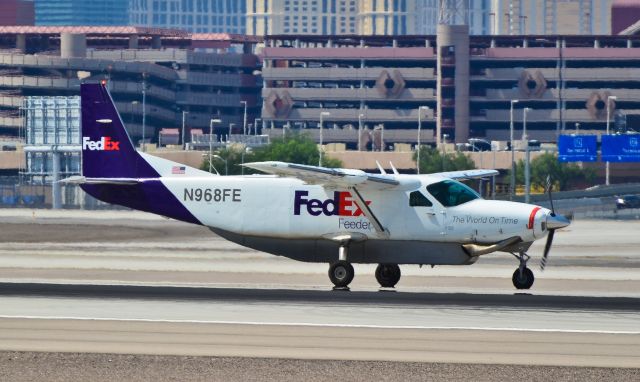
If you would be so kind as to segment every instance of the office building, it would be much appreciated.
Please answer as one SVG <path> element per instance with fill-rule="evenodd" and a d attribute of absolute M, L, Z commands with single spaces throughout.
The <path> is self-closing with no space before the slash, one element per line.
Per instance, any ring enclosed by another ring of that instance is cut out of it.
<path fill-rule="evenodd" d="M 34 3 L 30 0 L 4 0 L 0 2 L 0 25 L 34 25 L 35 19 Z"/>
<path fill-rule="evenodd" d="M 122 26 L 129 25 L 128 9 L 129 5 L 129 0 L 102 0 L 98 1 L 78 0 L 35 0 L 35 24 L 42 26 Z"/>

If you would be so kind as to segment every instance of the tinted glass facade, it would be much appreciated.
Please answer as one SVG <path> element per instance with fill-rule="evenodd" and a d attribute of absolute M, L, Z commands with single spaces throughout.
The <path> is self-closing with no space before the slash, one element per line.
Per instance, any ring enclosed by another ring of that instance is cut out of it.
<path fill-rule="evenodd" d="M 129 21 L 128 10 L 129 0 L 102 0 L 98 1 L 76 0 L 35 0 L 35 25 L 71 26 L 93 26 L 129 25 Z"/>

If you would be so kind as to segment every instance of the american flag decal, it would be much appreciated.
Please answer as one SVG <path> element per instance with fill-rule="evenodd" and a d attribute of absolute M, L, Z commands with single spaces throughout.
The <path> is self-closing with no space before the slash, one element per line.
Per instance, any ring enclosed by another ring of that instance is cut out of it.
<path fill-rule="evenodd" d="M 171 173 L 174 174 L 178 175 L 181 174 L 185 174 L 186 167 L 184 166 L 173 166 L 172 169 Z"/>

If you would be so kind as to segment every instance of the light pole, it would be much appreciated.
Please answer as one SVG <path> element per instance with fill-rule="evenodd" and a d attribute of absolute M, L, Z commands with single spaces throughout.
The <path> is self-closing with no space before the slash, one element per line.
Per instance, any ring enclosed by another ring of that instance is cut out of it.
<path fill-rule="evenodd" d="M 358 151 L 361 151 L 361 142 L 362 124 L 362 119 L 364 116 L 364 114 L 360 113 L 358 116 Z"/>
<path fill-rule="evenodd" d="M 514 145 L 514 119 L 513 117 L 514 105 L 520 101 L 518 100 L 510 100 L 510 139 L 511 159 L 511 163 L 510 186 L 510 200 L 513 200 L 515 192 L 515 168 Z"/>
<path fill-rule="evenodd" d="M 242 150 L 241 157 L 241 175 L 244 175 L 244 162 L 245 154 L 249 148 L 249 147 L 244 146 Z"/>
<path fill-rule="evenodd" d="M 320 126 L 319 143 L 320 147 L 319 154 L 319 165 L 321 168 L 322 164 L 324 147 L 323 146 L 323 118 L 324 116 L 328 116 L 331 114 L 328 112 L 322 112 L 320 113 L 319 122 Z"/>
<path fill-rule="evenodd" d="M 530 199 L 530 159 L 529 142 L 528 137 L 526 132 L 527 114 L 531 109 L 526 106 L 523 110 L 523 134 L 522 138 L 525 144 L 525 203 L 529 203 Z"/>
<path fill-rule="evenodd" d="M 442 136 L 443 146 L 442 144 L 443 149 L 442 160 L 442 170 L 444 173 L 445 169 L 446 155 L 447 155 L 446 150 L 446 146 L 448 135 L 449 134 L 443 134 Z"/>
<path fill-rule="evenodd" d="M 216 155 L 212 156 L 215 158 L 224 161 L 225 165 L 225 176 L 228 175 L 228 160 L 216 154 Z"/>
<path fill-rule="evenodd" d="M 147 77 L 146 73 L 142 73 L 142 152 L 146 152 L 145 138 L 146 132 L 146 77 Z"/>
<path fill-rule="evenodd" d="M 221 119 L 210 119 L 210 123 L 209 142 L 209 172 L 212 173 L 212 159 L 213 139 L 213 124 L 216 123 L 222 123 Z"/>
<path fill-rule="evenodd" d="M 420 106 L 418 109 L 418 127 L 417 148 L 417 160 L 416 164 L 417 168 L 417 174 L 420 174 L 420 158 L 421 138 L 421 127 L 422 121 L 421 117 L 422 113 L 422 109 L 426 111 L 430 108 L 426 106 Z"/>
<path fill-rule="evenodd" d="M 606 130 L 606 134 L 609 135 L 610 129 L 610 111 L 611 101 L 613 100 L 617 100 L 617 96 L 608 96 L 607 99 L 607 115 Z M 610 185 L 610 165 L 609 161 L 606 161 L 605 176 L 605 183 L 606 185 Z"/>
<path fill-rule="evenodd" d="M 182 110 L 182 126 L 181 137 L 182 149 L 184 150 L 186 146 L 185 145 L 185 136 L 186 118 L 186 114 L 188 114 L 190 112 Z"/>
<path fill-rule="evenodd" d="M 243 127 L 243 133 L 246 137 L 247 133 L 247 101 L 240 101 L 240 103 L 244 105 L 244 110 Z"/>
<path fill-rule="evenodd" d="M 262 121 L 262 119 L 260 118 L 255 118 L 254 121 L 254 130 L 255 128 L 254 132 L 255 134 L 253 135 L 258 135 L 258 121 Z"/>
<path fill-rule="evenodd" d="M 577 134 L 579 134 L 579 131 L 580 123 L 575 123 L 576 133 Z"/>

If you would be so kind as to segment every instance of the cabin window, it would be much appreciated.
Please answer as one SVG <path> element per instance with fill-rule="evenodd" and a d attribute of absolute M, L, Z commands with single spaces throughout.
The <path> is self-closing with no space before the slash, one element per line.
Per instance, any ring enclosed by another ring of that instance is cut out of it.
<path fill-rule="evenodd" d="M 409 198 L 409 203 L 411 207 L 431 207 L 432 205 L 431 201 L 426 198 L 420 191 L 415 191 L 410 193 Z"/>
<path fill-rule="evenodd" d="M 445 207 L 450 207 L 457 206 L 481 197 L 473 190 L 467 186 L 459 182 L 451 180 L 445 180 L 427 186 L 427 191 L 441 203 Z"/>

